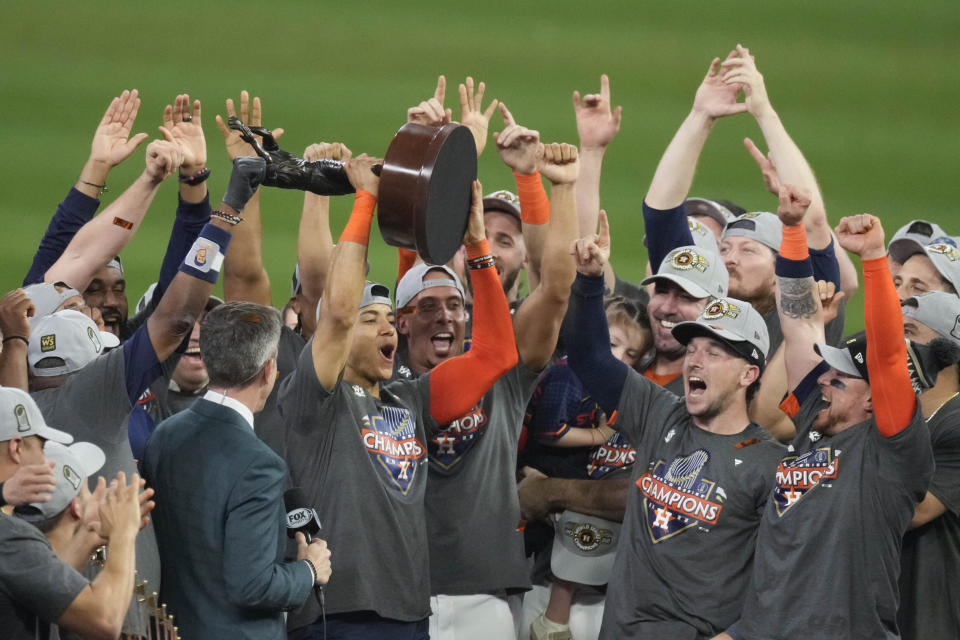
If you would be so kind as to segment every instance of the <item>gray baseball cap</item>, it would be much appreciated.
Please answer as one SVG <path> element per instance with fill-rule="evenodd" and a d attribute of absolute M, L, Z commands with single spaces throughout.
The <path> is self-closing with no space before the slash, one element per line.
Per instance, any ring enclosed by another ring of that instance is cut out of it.
<path fill-rule="evenodd" d="M 55 489 L 47 502 L 36 502 L 29 505 L 41 513 L 44 519 L 50 519 L 60 514 L 79 493 L 87 478 L 100 470 L 105 461 L 105 454 L 98 446 L 89 442 L 78 442 L 68 446 L 52 441 L 47 441 L 44 446 L 44 453 L 48 461 L 54 462 Z"/>
<path fill-rule="evenodd" d="M 672 334 L 681 344 L 686 345 L 696 336 L 712 337 L 720 340 L 745 360 L 763 369 L 769 349 L 769 334 L 762 316 L 754 309 L 750 303 L 733 298 L 719 298 L 708 305 L 695 321 L 683 321 L 673 327 Z"/>
<path fill-rule="evenodd" d="M 16 437 L 38 436 L 47 440 L 67 444 L 73 442 L 73 437 L 68 433 L 49 427 L 34 400 L 28 393 L 18 388 L 10 387 L 0 387 L 0 442 L 11 440 Z"/>
<path fill-rule="evenodd" d="M 896 231 L 889 243 L 887 251 L 890 257 L 901 265 L 912 255 L 923 252 L 925 246 L 930 243 L 947 235 L 945 231 L 937 224 L 924 220 L 919 219 L 911 221 Z"/>
<path fill-rule="evenodd" d="M 716 235 L 708 228 L 694 218 L 688 216 L 688 225 L 695 244 L 702 249 L 707 250 L 715 254 L 719 255 L 719 248 L 717 242 Z"/>
<path fill-rule="evenodd" d="M 460 294 L 461 298 L 464 298 L 464 290 L 460 280 L 452 269 L 443 265 L 432 265 L 421 263 L 409 269 L 401 279 L 397 286 L 396 293 L 397 308 L 401 309 L 407 306 L 420 292 L 433 287 L 447 286 L 456 288 Z M 431 272 L 441 272 L 448 277 L 442 278 L 425 280 L 424 278 Z"/>
<path fill-rule="evenodd" d="M 695 197 L 690 197 L 685 200 L 685 211 L 688 216 L 701 215 L 707 216 L 715 220 L 723 227 L 728 223 L 737 218 L 728 208 L 715 201 L 703 198 Z"/>
<path fill-rule="evenodd" d="M 925 325 L 941 336 L 955 343 L 960 345 L 960 297 L 951 293 L 940 291 L 930 291 L 921 295 L 908 298 L 902 302 L 902 312 L 904 316 L 912 318 Z"/>
<path fill-rule="evenodd" d="M 522 222 L 519 196 L 508 190 L 499 190 L 485 196 L 482 201 L 484 211 L 494 210 L 504 212 L 510 214 L 518 220 Z"/>
<path fill-rule="evenodd" d="M 107 350 L 119 346 L 119 339 L 112 333 L 101 331 L 91 318 L 78 311 L 72 310 L 61 310 L 38 321 L 31 330 L 27 355 L 31 374 L 41 377 L 50 377 L 74 372 L 81 369 Z M 51 366 L 36 366 L 42 361 L 48 359 Z"/>
<path fill-rule="evenodd" d="M 28 319 L 32 328 L 38 320 L 55 312 L 70 298 L 82 296 L 81 292 L 62 282 L 56 283 L 38 283 L 26 286 L 23 290 L 33 303 L 35 309 L 33 317 Z"/>
<path fill-rule="evenodd" d="M 942 241 L 929 244 L 924 247 L 924 251 L 943 278 L 950 282 L 956 291 L 960 292 L 960 250 L 946 239 Z"/>
<path fill-rule="evenodd" d="M 767 212 L 751 212 L 740 215 L 728 223 L 722 237 L 736 236 L 750 238 L 759 242 L 770 248 L 774 251 L 779 252 L 782 236 L 782 224 L 775 214 Z"/>
<path fill-rule="evenodd" d="M 677 247 L 664 258 L 655 274 L 643 280 L 642 285 L 653 283 L 659 280 L 667 280 L 675 283 L 689 294 L 697 298 L 722 297 L 727 294 L 729 275 L 718 253 L 712 252 L 695 245 Z"/>
<path fill-rule="evenodd" d="M 374 304 L 384 304 L 392 308 L 393 304 L 390 298 L 389 289 L 385 286 L 376 282 L 367 281 L 365 285 L 361 301 L 359 307 L 361 309 Z"/>
<path fill-rule="evenodd" d="M 830 367 L 848 375 L 869 380 L 867 364 L 867 342 L 865 332 L 861 331 L 845 340 L 844 344 L 840 347 L 835 347 L 822 343 L 816 343 L 813 348 L 825 361 Z"/>

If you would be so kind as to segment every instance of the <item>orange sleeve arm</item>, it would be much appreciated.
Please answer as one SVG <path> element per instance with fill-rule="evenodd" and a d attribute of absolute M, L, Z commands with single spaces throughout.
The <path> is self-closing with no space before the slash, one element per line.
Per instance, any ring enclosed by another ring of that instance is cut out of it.
<path fill-rule="evenodd" d="M 407 271 L 415 265 L 417 259 L 417 255 L 416 251 L 400 248 L 398 248 L 398 267 L 397 282 L 399 283 Z"/>
<path fill-rule="evenodd" d="M 471 350 L 463 354 L 440 363 L 430 373 L 430 415 L 439 424 L 446 424 L 463 415 L 473 407 L 501 376 L 516 365 L 518 357 L 509 307 L 494 265 L 480 269 L 470 270 L 474 293 L 474 320 Z M 489 255 L 489 243 L 485 240 L 467 247 L 467 259 Z"/>
<path fill-rule="evenodd" d="M 543 186 L 540 173 L 537 171 L 530 175 L 514 174 L 520 202 L 521 216 L 523 223 L 541 225 L 549 222 L 551 209 L 549 199 Z"/>
<path fill-rule="evenodd" d="M 916 399 L 911 382 L 907 365 L 907 356 L 900 304 L 889 269 L 886 256 L 863 261 L 865 300 L 865 321 L 867 341 L 867 362 L 874 415 L 878 430 L 885 436 L 893 436 L 903 430 L 910 422 L 916 410 Z"/>

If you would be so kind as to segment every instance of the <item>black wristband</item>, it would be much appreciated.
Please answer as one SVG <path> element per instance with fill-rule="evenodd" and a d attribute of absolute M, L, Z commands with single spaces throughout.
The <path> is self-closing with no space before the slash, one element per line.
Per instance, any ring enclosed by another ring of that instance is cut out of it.
<path fill-rule="evenodd" d="M 487 268 L 485 267 L 495 266 L 495 261 L 492 254 L 488 254 L 467 260 L 468 267 L 473 270 Z"/>
<path fill-rule="evenodd" d="M 18 335 L 10 335 L 6 336 L 2 339 L 2 343 L 5 343 L 11 340 L 19 340 L 23 341 L 25 345 L 29 346 L 29 341 L 26 337 Z"/>
<path fill-rule="evenodd" d="M 200 184 L 207 180 L 211 173 L 210 169 L 206 167 L 189 176 L 179 175 L 179 182 L 191 186 L 195 186 Z"/>

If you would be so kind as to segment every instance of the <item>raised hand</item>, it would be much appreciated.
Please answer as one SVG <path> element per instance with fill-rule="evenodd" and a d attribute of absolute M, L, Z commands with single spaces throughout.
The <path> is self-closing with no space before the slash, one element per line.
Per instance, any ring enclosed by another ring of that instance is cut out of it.
<path fill-rule="evenodd" d="M 130 483 L 126 483 L 126 475 L 121 471 L 111 483 L 100 503 L 99 511 L 100 519 L 100 536 L 111 541 L 115 536 L 136 534 L 140 527 L 141 521 L 141 509 L 139 499 L 140 477 L 136 474 L 132 474 Z"/>
<path fill-rule="evenodd" d="M 262 127 L 262 109 L 260 97 L 254 97 L 251 103 L 248 91 L 242 90 L 240 100 L 240 112 L 238 116 L 233 100 L 228 98 L 225 105 L 228 116 L 232 116 L 239 117 L 242 122 L 250 127 Z M 255 150 L 241 138 L 241 132 L 229 128 L 223 118 L 219 114 L 215 117 L 217 125 L 223 135 L 227 152 L 231 161 L 240 156 L 256 156 Z M 271 130 L 272 135 L 275 140 L 280 138 L 284 131 L 281 127 Z"/>
<path fill-rule="evenodd" d="M 35 308 L 32 301 L 23 290 L 18 288 L 9 292 L 0 299 L 0 331 L 4 338 L 15 336 L 30 339 L 30 327 L 29 318 L 34 316 Z"/>
<path fill-rule="evenodd" d="M 763 115 L 772 109 L 766 90 L 762 74 L 757 69 L 754 57 L 749 53 L 749 49 L 745 48 L 738 44 L 735 50 L 721 65 L 721 77 L 724 84 L 738 91 L 742 89 L 745 95 L 744 105 L 749 112 L 756 117 Z"/>
<path fill-rule="evenodd" d="M 578 151 L 576 146 L 565 143 L 540 144 L 537 155 L 537 170 L 555 185 L 576 183 L 579 173 Z"/>
<path fill-rule="evenodd" d="M 481 81 L 474 92 L 474 81 L 472 77 L 466 77 L 466 84 L 459 84 L 459 92 L 461 108 L 460 123 L 470 129 L 475 141 L 478 157 L 482 154 L 487 142 L 487 135 L 490 119 L 498 105 L 498 99 L 493 99 L 484 111 L 482 107 L 482 102 L 485 90 L 485 83 Z"/>
<path fill-rule="evenodd" d="M 884 232 L 879 218 L 870 214 L 860 214 L 842 218 L 835 231 L 840 246 L 847 251 L 857 254 L 864 260 L 879 258 L 885 256 Z"/>
<path fill-rule="evenodd" d="M 781 222 L 785 226 L 795 226 L 803 223 L 804 216 L 811 202 L 811 197 L 809 191 L 805 189 L 791 185 L 781 185 L 778 195 L 779 197 L 779 203 L 777 214 Z"/>
<path fill-rule="evenodd" d="M 378 158 L 371 157 L 366 154 L 362 154 L 354 158 L 350 158 L 345 164 L 345 170 L 352 186 L 358 191 L 362 189 L 374 195 L 378 195 L 379 180 L 379 176 L 372 171 L 372 167 L 377 164 L 382 164 L 383 160 Z"/>
<path fill-rule="evenodd" d="M 156 182 L 162 182 L 181 166 L 183 157 L 182 149 L 175 142 L 156 140 L 148 145 L 147 149 L 145 174 Z"/>
<path fill-rule="evenodd" d="M 109 169 L 123 162 L 148 137 L 145 132 L 129 137 L 141 103 L 137 89 L 131 91 L 125 90 L 120 96 L 114 98 L 105 113 L 95 132 L 91 147 L 90 161 L 99 164 Z"/>
<path fill-rule="evenodd" d="M 579 91 L 573 91 L 573 100 L 580 143 L 582 149 L 604 149 L 613 139 L 619 131 L 621 121 L 622 107 L 619 106 L 611 112 L 610 88 L 608 76 L 604 73 L 601 77 L 601 89 L 599 94 L 586 94 L 582 100 Z"/>
<path fill-rule="evenodd" d="M 483 209 L 483 202 L 482 186 L 479 181 L 473 180 L 471 190 L 471 207 L 468 220 L 468 225 L 464 237 L 463 245 L 471 245 L 481 241 L 486 237 L 485 232 Z"/>
<path fill-rule="evenodd" d="M 501 102 L 499 108 L 505 127 L 502 132 L 492 134 L 499 154 L 506 165 L 510 167 L 517 174 L 529 175 L 537 171 L 538 155 L 540 147 L 539 132 L 518 125 L 506 105 Z"/>
<path fill-rule="evenodd" d="M 694 99 L 693 110 L 701 113 L 711 118 L 717 118 L 744 112 L 748 109 L 746 104 L 737 102 L 737 97 L 741 89 L 739 84 L 725 82 L 720 72 L 721 64 L 720 58 L 714 58 L 703 81 L 697 91 Z M 738 55 L 736 49 L 728 55 L 727 60 L 731 60 Z"/>
<path fill-rule="evenodd" d="M 180 147 L 183 154 L 182 174 L 190 176 L 206 166 L 207 155 L 205 139 L 201 124 L 201 104 L 199 100 L 194 100 L 191 106 L 189 94 L 181 94 L 176 97 L 174 105 L 166 105 L 163 115 L 163 125 L 159 129 L 167 141 L 174 142 Z"/>
<path fill-rule="evenodd" d="M 818 296 L 820 300 L 823 312 L 823 321 L 824 327 L 837 317 L 841 301 L 845 298 L 845 292 L 836 289 L 836 285 L 832 282 L 824 280 L 820 280 L 816 282 L 818 289 Z"/>
<path fill-rule="evenodd" d="M 351 158 L 353 154 L 351 150 L 341 143 L 313 143 L 305 149 L 303 158 L 308 162 L 311 162 L 323 159 L 335 160 L 345 162 Z"/>
<path fill-rule="evenodd" d="M 228 186 L 222 201 L 238 212 L 242 211 L 266 175 L 266 162 L 263 158 L 242 156 L 233 160 L 233 168 Z"/>
<path fill-rule="evenodd" d="M 610 240 L 609 225 L 605 210 L 600 210 L 599 215 L 599 233 L 586 236 L 574 241 L 570 251 L 577 263 L 577 271 L 585 275 L 596 276 L 603 275 L 604 268 L 609 260 L 611 244 Z"/>
<path fill-rule="evenodd" d="M 775 195 L 779 195 L 780 189 L 780 181 L 778 172 L 772 158 L 772 154 L 764 155 L 750 138 L 744 138 L 744 145 L 757 164 L 762 174 L 766 186 L 769 192 Z"/>
<path fill-rule="evenodd" d="M 445 97 L 446 83 L 445 76 L 441 75 L 438 78 L 437 85 L 434 96 L 426 101 L 422 101 L 419 105 L 409 108 L 407 114 L 408 120 L 406 121 L 427 126 L 441 126 L 451 122 L 452 110 L 444 108 L 443 104 Z"/>

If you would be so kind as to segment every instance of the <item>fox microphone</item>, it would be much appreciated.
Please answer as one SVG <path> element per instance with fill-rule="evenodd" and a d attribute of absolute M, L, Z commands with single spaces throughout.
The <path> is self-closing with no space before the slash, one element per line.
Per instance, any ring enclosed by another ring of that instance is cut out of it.
<path fill-rule="evenodd" d="M 298 487 L 293 487 L 284 492 L 287 536 L 291 538 L 295 537 L 296 533 L 303 533 L 308 544 L 312 541 L 313 537 L 321 531 L 321 525 L 315 510 L 309 506 L 305 495 L 302 489 Z M 323 614 L 325 627 L 324 596 L 322 586 L 314 584 L 314 592 Z"/>

